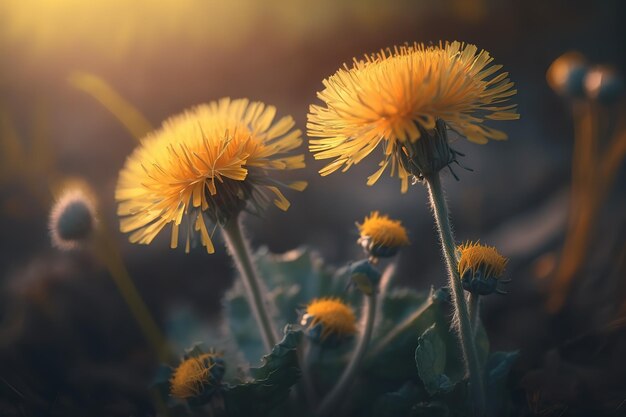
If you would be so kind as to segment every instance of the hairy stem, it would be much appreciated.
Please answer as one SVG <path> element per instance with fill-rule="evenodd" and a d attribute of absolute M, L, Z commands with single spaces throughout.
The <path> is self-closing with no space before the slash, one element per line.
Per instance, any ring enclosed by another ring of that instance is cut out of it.
<path fill-rule="evenodd" d="M 346 392 L 350 387 L 364 357 L 371 337 L 376 315 L 377 293 L 370 295 L 364 295 L 363 300 L 363 308 L 365 320 L 363 330 L 358 341 L 351 359 L 340 378 L 338 382 L 325 398 L 315 414 L 320 417 L 329 416 L 336 412 L 335 408 L 344 397 Z"/>
<path fill-rule="evenodd" d="M 246 294 L 251 310 L 258 325 L 263 339 L 265 350 L 270 353 L 272 349 L 277 343 L 278 338 L 262 292 L 263 286 L 259 278 L 253 263 L 250 249 L 248 243 L 243 235 L 239 217 L 229 220 L 222 228 L 224 240 L 238 270 L 245 288 Z"/>
<path fill-rule="evenodd" d="M 318 399 L 313 380 L 311 376 L 312 358 L 314 356 L 319 356 L 318 347 L 314 346 L 307 340 L 305 340 L 298 350 L 298 358 L 302 375 L 301 383 L 299 386 L 310 407 L 314 407 L 317 403 Z"/>
<path fill-rule="evenodd" d="M 485 401 L 482 371 L 479 362 L 475 340 L 467 304 L 458 271 L 457 264 L 456 246 L 450 223 L 447 206 L 441 184 L 439 173 L 425 177 L 428 187 L 430 200 L 440 238 L 444 257 L 448 271 L 449 282 L 455 314 L 455 323 L 463 354 L 468 375 L 473 399 L 474 415 L 483 416 L 485 411 Z"/>
<path fill-rule="evenodd" d="M 480 319 L 480 295 L 472 293 L 470 293 L 468 298 L 469 304 L 469 308 L 470 320 L 473 331 L 474 336 L 476 336 Z"/>

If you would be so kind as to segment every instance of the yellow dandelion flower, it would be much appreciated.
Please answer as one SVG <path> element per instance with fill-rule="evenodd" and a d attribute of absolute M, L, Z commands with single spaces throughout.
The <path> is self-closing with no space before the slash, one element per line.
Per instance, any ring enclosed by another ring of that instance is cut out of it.
<path fill-rule="evenodd" d="M 469 291 L 484 295 L 489 294 L 496 291 L 497 282 L 503 275 L 508 259 L 499 254 L 495 247 L 485 246 L 478 243 L 469 242 L 458 247 L 459 258 L 458 271 L 464 288 Z"/>
<path fill-rule="evenodd" d="M 245 208 L 258 211 L 272 199 L 275 205 L 285 211 L 290 204 L 278 187 L 284 186 L 301 191 L 306 187 L 306 182 L 300 181 L 284 184 L 269 176 L 269 171 L 304 168 L 304 154 L 292 154 L 302 143 L 300 130 L 293 130 L 295 122 L 291 116 L 285 116 L 274 122 L 277 108 L 245 99 L 224 99 L 200 105 L 165 121 L 159 129 L 147 135 L 129 157 L 120 173 L 115 195 L 121 220 L 121 231 L 130 234 L 129 240 L 134 243 L 149 244 L 166 225 L 171 224 L 171 247 L 176 249 L 181 230 L 186 239 L 185 250 L 189 251 L 191 234 L 200 232 L 201 241 L 209 253 L 214 253 L 214 248 L 207 223 L 222 224 Z"/>
<path fill-rule="evenodd" d="M 441 120 L 452 129 L 473 142 L 483 144 L 490 139 L 505 140 L 507 134 L 484 125 L 485 120 L 511 120 L 519 118 L 514 104 L 504 104 L 516 91 L 506 72 L 498 73 L 502 65 L 492 65 L 493 59 L 488 52 L 471 45 L 458 42 L 446 43 L 433 46 L 419 44 L 396 46 L 354 61 L 351 66 L 345 65 L 323 82 L 325 88 L 317 94 L 326 106 L 312 105 L 308 116 L 308 135 L 315 138 L 310 140 L 310 149 L 317 159 L 335 159 L 320 171 L 321 175 L 327 175 L 341 168 L 345 171 L 363 159 L 382 143 L 384 151 L 384 157 L 379 170 L 368 179 L 368 185 L 374 184 L 390 164 L 392 174 L 401 178 L 403 193 L 408 187 L 409 172 L 400 156 L 405 144 L 415 143 L 426 132 L 435 129 L 437 120 Z"/>
<path fill-rule="evenodd" d="M 323 343 L 328 342 L 330 338 L 334 343 L 351 336 L 356 333 L 356 318 L 353 309 L 338 298 L 323 298 L 314 300 L 307 306 L 305 314 L 303 316 L 301 324 L 308 327 L 307 333 L 309 337 L 316 341 Z"/>
<path fill-rule="evenodd" d="M 170 382 L 170 391 L 172 396 L 179 399 L 187 399 L 199 396 L 205 391 L 207 387 L 214 387 L 220 384 L 223 376 L 224 368 L 223 360 L 220 355 L 213 353 L 205 353 L 198 356 L 188 358 L 181 363 L 175 370 Z"/>
<path fill-rule="evenodd" d="M 401 221 L 391 219 L 385 215 L 380 215 L 378 211 L 373 211 L 370 216 L 365 218 L 362 224 L 357 224 L 360 234 L 358 242 L 373 256 L 378 257 L 386 257 L 393 256 L 401 246 L 405 246 L 409 244 L 408 234 L 406 230 L 402 225 Z"/>

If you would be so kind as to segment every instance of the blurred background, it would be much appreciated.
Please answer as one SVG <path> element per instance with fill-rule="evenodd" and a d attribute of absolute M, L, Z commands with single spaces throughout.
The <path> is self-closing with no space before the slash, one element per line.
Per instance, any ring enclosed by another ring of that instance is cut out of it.
<path fill-rule="evenodd" d="M 573 150 L 582 101 L 557 95 L 546 83 L 546 70 L 557 57 L 573 49 L 582 53 L 590 65 L 607 64 L 623 75 L 626 64 L 626 3 L 619 0 L 527 0 L 311 1 L 119 0 L 1 0 L 0 5 L 0 361 L 0 415 L 151 415 L 151 402 L 144 392 L 156 361 L 102 264 L 87 252 L 63 253 L 51 247 L 47 227 L 54 186 L 64 177 L 79 177 L 89 182 L 97 194 L 101 219 L 110 227 L 135 284 L 160 326 L 165 327 L 171 314 L 183 311 L 211 322 L 219 312 L 221 296 L 235 275 L 223 248 L 209 257 L 201 247 L 186 255 L 183 250 L 169 250 L 167 232 L 149 246 L 131 245 L 118 230 L 113 193 L 119 170 L 137 142 L 132 133 L 87 90 L 101 80 L 145 116 L 144 126 L 157 126 L 169 116 L 191 106 L 223 97 L 246 97 L 278 106 L 278 114 L 292 114 L 304 132 L 307 112 L 325 78 L 354 57 L 403 42 L 466 41 L 489 51 L 517 84 L 520 120 L 500 125 L 510 140 L 481 146 L 457 139 L 453 146 L 466 155 L 461 162 L 474 172 L 456 169 L 460 182 L 447 172 L 444 178 L 458 241 L 480 239 L 509 257 L 510 294 L 485 301 L 484 320 L 494 349 L 522 349 L 511 383 L 523 415 L 626 415 L 626 360 L 623 316 L 626 311 L 626 174 L 620 158 L 606 186 L 607 190 L 578 230 L 569 214 L 579 205 L 571 193 Z M 278 254 L 302 245 L 312 246 L 331 264 L 340 265 L 360 256 L 354 223 L 375 209 L 404 221 L 413 245 L 401 255 L 397 283 L 422 289 L 446 283 L 424 186 L 416 185 L 402 196 L 398 180 L 386 178 L 367 188 L 365 177 L 375 170 L 377 158 L 370 158 L 346 173 L 323 178 L 316 173 L 324 165 L 306 154 L 308 190 L 287 195 L 293 206 L 285 213 L 269 208 L 266 218 L 246 217 L 253 247 L 267 246 Z M 597 147 L 604 150 L 624 139 L 623 102 L 592 106 L 599 128 Z M 601 157 L 589 172 L 601 171 Z"/>

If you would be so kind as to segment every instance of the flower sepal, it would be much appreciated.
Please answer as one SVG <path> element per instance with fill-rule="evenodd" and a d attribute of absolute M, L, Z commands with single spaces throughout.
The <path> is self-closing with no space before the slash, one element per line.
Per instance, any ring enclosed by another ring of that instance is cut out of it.
<path fill-rule="evenodd" d="M 437 119 L 434 129 L 427 130 L 417 123 L 416 126 L 420 133 L 420 139 L 412 142 L 410 141 L 396 144 L 396 151 L 402 164 L 409 174 L 414 175 L 417 179 L 422 180 L 425 176 L 434 175 L 444 168 L 449 167 L 451 163 L 456 162 L 456 153 L 449 145 L 447 133 L 447 127 L 445 123 L 442 119 Z"/>
<path fill-rule="evenodd" d="M 373 266 L 369 259 L 359 261 L 355 262 L 350 265 L 350 282 L 366 295 L 372 295 L 378 291 L 378 284 L 380 283 L 381 275 L 380 271 Z"/>

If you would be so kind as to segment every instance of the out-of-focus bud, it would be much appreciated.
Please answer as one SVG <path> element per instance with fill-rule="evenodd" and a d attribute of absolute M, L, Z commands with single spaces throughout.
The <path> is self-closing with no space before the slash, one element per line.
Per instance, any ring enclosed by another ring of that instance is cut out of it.
<path fill-rule="evenodd" d="M 220 388 L 225 372 L 225 363 L 221 354 L 217 353 L 213 350 L 205 353 L 196 348 L 190 354 L 186 355 L 184 359 L 176 368 L 170 380 L 170 392 L 173 397 L 182 400 L 186 400 L 192 404 L 204 404 L 209 401 L 212 395 Z"/>
<path fill-rule="evenodd" d="M 92 193 L 89 189 L 87 185 L 81 182 L 77 182 L 66 185 L 62 190 L 50 213 L 49 222 L 49 227 L 51 236 L 52 244 L 56 247 L 63 250 L 71 250 L 79 247 L 91 237 L 96 225 L 96 203 Z"/>
<path fill-rule="evenodd" d="M 392 219 L 385 215 L 380 215 L 378 211 L 374 211 L 364 220 L 362 224 L 356 223 L 360 233 L 358 242 L 369 255 L 374 258 L 385 258 L 394 256 L 402 246 L 407 246 L 409 242 L 407 231 L 402 225 L 401 221 Z"/>
<path fill-rule="evenodd" d="M 590 69 L 587 73 L 584 80 L 584 86 L 587 96 L 604 104 L 610 104 L 616 100 L 623 92 L 624 86 L 623 80 L 614 68 L 607 66 L 597 66 Z"/>
<path fill-rule="evenodd" d="M 306 328 L 305 333 L 310 340 L 324 347 L 331 348 L 337 347 L 343 342 L 351 338 L 357 331 L 355 314 L 350 306 L 337 298 L 323 298 L 314 300 L 307 306 L 306 311 L 302 316 L 300 324 Z"/>
<path fill-rule="evenodd" d="M 562 55 L 553 62 L 548 69 L 546 75 L 547 81 L 551 88 L 560 95 L 579 98 L 585 96 L 584 82 L 588 69 L 585 57 L 579 52 L 572 51 Z"/>

